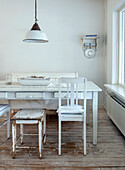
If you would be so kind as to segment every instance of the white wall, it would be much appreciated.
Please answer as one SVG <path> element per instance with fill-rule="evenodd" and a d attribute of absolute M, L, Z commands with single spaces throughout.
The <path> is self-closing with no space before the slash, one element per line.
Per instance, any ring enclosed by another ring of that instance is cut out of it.
<path fill-rule="evenodd" d="M 125 0 L 107 0 L 107 49 L 106 66 L 106 76 L 105 83 L 117 83 L 118 81 L 118 74 L 117 76 L 118 70 L 118 38 L 118 23 L 118 11 L 120 7 L 124 4 L 125 4 Z"/>
<path fill-rule="evenodd" d="M 13 72 L 79 72 L 80 77 L 81 76 L 85 75 L 88 79 L 93 81 L 102 88 L 103 87 L 104 69 L 103 46 L 103 38 L 102 40 L 104 29 L 104 0 L 38 0 L 38 12 L 39 22 L 41 27 L 46 33 L 50 42 L 47 44 L 27 44 L 22 41 L 26 32 L 30 29 L 33 24 L 34 20 L 34 0 L 0 0 L 0 43 L 0 78 L 4 80 L 4 76 Z M 95 58 L 90 60 L 84 57 L 82 49 L 81 36 L 88 33 L 97 33 L 100 37 L 98 49 L 98 52 Z M 102 96 L 99 101 L 102 105 Z"/>

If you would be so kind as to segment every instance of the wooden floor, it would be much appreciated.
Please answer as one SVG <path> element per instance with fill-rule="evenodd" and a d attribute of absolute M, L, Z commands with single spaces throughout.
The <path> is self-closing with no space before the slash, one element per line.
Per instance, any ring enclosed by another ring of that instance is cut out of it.
<path fill-rule="evenodd" d="M 97 170 L 113 169 L 112 170 L 118 169 L 116 170 L 125 170 L 125 139 L 121 133 L 117 129 L 112 122 L 108 117 L 104 109 L 99 109 L 98 133 L 98 143 L 96 147 L 92 143 L 92 115 L 90 112 L 90 123 L 87 127 L 87 156 L 83 156 L 82 133 L 82 126 L 81 122 L 62 122 L 62 156 L 58 156 L 58 144 L 57 146 L 58 140 L 58 119 L 57 115 L 55 111 L 47 111 L 47 140 L 46 144 L 43 149 L 43 159 L 39 160 L 37 149 L 27 150 L 17 150 L 15 159 L 11 159 L 11 139 L 7 140 L 6 137 L 6 126 L 0 129 L 0 170 L 6 170 L 4 169 L 15 170 L 27 170 L 34 169 L 38 170 L 42 169 L 69 169 L 67 170 L 74 169 Z M 30 145 L 37 144 L 37 138 L 34 136 L 29 136 L 24 138 L 24 143 L 28 143 Z M 24 131 L 27 133 L 34 132 L 32 133 L 37 133 L 37 126 L 27 126 Z"/>

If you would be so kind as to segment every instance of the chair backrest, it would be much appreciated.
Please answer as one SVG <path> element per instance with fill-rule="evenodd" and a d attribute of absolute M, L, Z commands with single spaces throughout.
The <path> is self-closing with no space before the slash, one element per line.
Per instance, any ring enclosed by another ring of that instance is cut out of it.
<path fill-rule="evenodd" d="M 62 94 L 62 90 L 64 93 L 64 88 L 66 88 L 66 92 L 65 99 L 67 100 L 67 106 L 71 106 L 72 107 L 76 105 L 78 105 L 79 94 L 77 93 L 81 92 L 79 93 L 83 93 L 84 105 L 84 110 L 86 110 L 86 92 L 87 90 L 86 85 L 87 79 L 83 77 L 78 77 L 80 78 L 60 78 L 59 81 L 59 108 L 60 108 L 62 104 L 61 100 L 64 99 L 64 96 Z"/>

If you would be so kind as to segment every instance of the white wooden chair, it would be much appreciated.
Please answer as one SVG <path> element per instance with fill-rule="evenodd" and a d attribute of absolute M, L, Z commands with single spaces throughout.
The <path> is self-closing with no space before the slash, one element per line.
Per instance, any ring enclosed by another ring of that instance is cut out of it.
<path fill-rule="evenodd" d="M 0 128 L 4 126 L 6 123 L 7 125 L 7 138 L 10 138 L 10 105 L 6 104 L 0 104 L 0 119 L 6 119 L 6 121 L 0 125 Z M 3 115 L 7 114 L 7 116 L 6 117 Z M 3 116 L 3 117 L 2 118 L 2 116 Z"/>
<path fill-rule="evenodd" d="M 86 79 L 84 78 L 61 78 L 59 81 L 59 107 L 57 111 L 58 112 L 59 122 L 59 155 L 61 155 L 61 122 L 64 121 L 82 121 L 83 123 L 83 132 L 84 148 L 84 155 L 86 155 Z M 79 95 L 78 91 L 80 90 L 81 91 L 80 94 L 84 100 L 84 108 L 82 105 L 78 105 L 78 99 Z M 63 99 L 67 100 L 67 105 L 62 105 L 62 100 L 65 100 Z M 66 88 L 66 93 L 62 93 L 61 89 L 63 88 Z"/>
<path fill-rule="evenodd" d="M 23 131 L 23 125 L 30 125 L 37 124 L 38 126 L 38 134 L 29 134 L 32 135 L 38 135 L 39 137 L 39 145 L 38 143 L 39 151 L 39 158 L 42 158 L 42 141 L 46 142 L 46 114 L 44 110 L 40 109 L 21 109 L 23 110 L 19 110 L 12 118 L 12 158 L 14 158 L 15 157 L 16 147 L 18 148 L 20 146 L 16 146 L 16 144 L 19 140 L 20 139 L 21 139 L 21 143 L 22 145 L 23 143 L 23 136 L 26 135 L 30 135 L 28 134 L 24 134 Z M 16 140 L 16 125 L 20 125 L 20 136 L 18 140 Z M 23 148 L 32 148 L 33 147 L 34 149 L 34 146 L 26 146 L 26 145 L 23 147 L 23 145 L 20 147 Z M 43 126 L 43 122 L 44 124 L 44 128 L 42 128 Z"/>

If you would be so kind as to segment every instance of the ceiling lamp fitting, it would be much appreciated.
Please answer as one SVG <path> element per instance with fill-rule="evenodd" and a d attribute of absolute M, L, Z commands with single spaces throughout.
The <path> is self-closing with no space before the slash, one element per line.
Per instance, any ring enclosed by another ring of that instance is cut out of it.
<path fill-rule="evenodd" d="M 48 39 L 45 33 L 41 31 L 41 30 L 38 24 L 37 13 L 37 0 L 35 0 L 35 22 L 30 31 L 27 32 L 23 41 L 25 42 L 32 43 L 44 43 L 48 42 Z"/>

